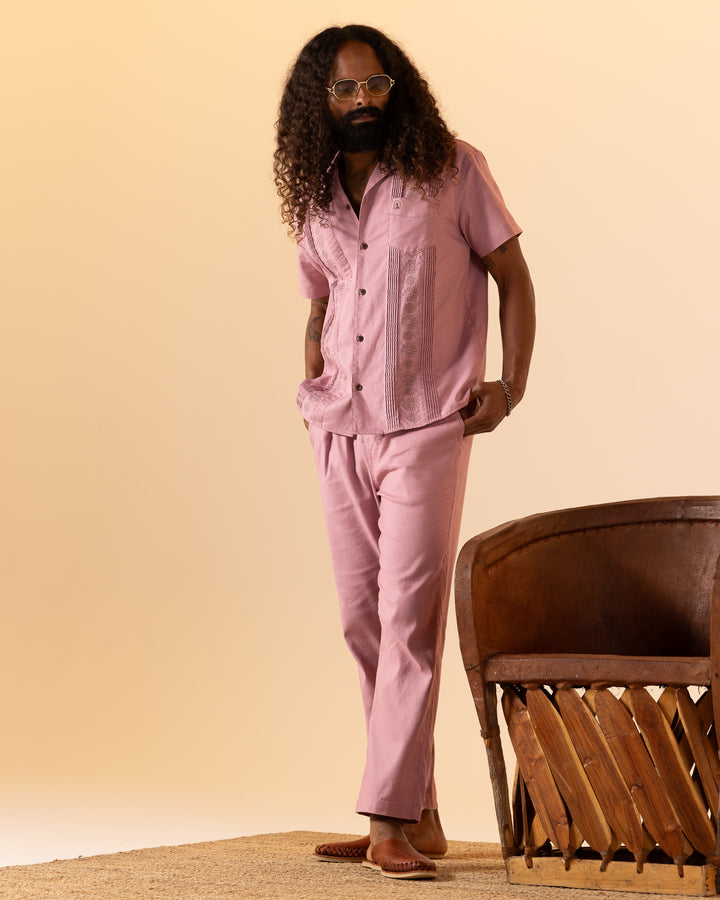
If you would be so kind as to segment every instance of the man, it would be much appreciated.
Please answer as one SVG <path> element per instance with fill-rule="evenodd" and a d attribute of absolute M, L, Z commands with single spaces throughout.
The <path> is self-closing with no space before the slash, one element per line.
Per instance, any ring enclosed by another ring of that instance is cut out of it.
<path fill-rule="evenodd" d="M 433 734 L 449 597 L 472 435 L 492 431 L 524 396 L 535 330 L 533 285 L 518 243 L 520 230 L 508 211 L 481 153 L 450 135 L 425 82 L 403 51 L 375 28 L 353 25 L 324 30 L 305 45 L 288 77 L 280 107 L 274 168 L 284 216 L 297 240 L 301 290 L 311 304 L 305 344 L 305 379 L 299 387 L 298 405 L 308 428 L 318 470 L 345 639 L 358 664 L 367 729 L 367 758 L 356 811 L 370 817 L 369 836 L 353 842 L 318 846 L 315 857 L 330 861 L 361 859 L 368 866 L 394 878 L 431 878 L 447 846 L 438 815 L 433 772 Z M 484 380 L 488 271 L 498 284 L 503 355 L 502 378 Z"/>

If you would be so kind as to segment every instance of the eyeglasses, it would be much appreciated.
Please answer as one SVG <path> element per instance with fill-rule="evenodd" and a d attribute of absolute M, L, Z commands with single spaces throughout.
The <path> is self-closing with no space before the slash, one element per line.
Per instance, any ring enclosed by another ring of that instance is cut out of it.
<path fill-rule="evenodd" d="M 325 88 L 339 100 L 345 101 L 354 99 L 358 94 L 361 86 L 365 85 L 368 93 L 372 96 L 382 96 L 388 94 L 395 82 L 390 76 L 383 74 L 376 74 L 364 81 L 358 81 L 354 79 L 343 79 L 336 82 L 330 87 Z"/>

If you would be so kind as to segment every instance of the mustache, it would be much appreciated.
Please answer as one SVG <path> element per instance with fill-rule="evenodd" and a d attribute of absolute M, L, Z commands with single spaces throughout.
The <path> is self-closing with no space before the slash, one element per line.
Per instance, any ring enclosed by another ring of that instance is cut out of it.
<path fill-rule="evenodd" d="M 370 116 L 376 119 L 383 119 L 385 114 L 377 108 L 372 106 L 367 106 L 352 110 L 342 116 L 342 120 L 343 125 L 347 125 L 353 123 L 355 120 L 364 116 Z"/>

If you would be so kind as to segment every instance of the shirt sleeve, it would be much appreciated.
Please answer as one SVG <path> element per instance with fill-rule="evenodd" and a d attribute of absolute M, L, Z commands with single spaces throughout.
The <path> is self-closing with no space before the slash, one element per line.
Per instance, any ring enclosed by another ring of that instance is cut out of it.
<path fill-rule="evenodd" d="M 301 296 L 308 299 L 314 299 L 329 296 L 330 290 L 328 281 L 320 262 L 309 246 L 306 238 L 301 238 L 297 244 L 297 262 Z"/>
<path fill-rule="evenodd" d="M 463 142 L 458 142 L 457 162 L 460 182 L 459 201 L 460 205 L 459 220 L 460 228 L 469 246 L 482 258 L 511 238 L 520 234 L 521 230 L 505 205 L 502 195 L 491 173 L 484 155 L 478 150 Z"/>

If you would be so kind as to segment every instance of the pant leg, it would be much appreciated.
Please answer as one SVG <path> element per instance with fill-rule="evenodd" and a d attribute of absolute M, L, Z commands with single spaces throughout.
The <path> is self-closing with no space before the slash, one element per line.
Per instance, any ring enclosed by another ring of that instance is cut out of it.
<path fill-rule="evenodd" d="M 423 428 L 391 435 L 346 437 L 310 428 L 316 460 L 345 637 L 358 665 L 368 733 L 367 759 L 357 811 L 392 816 L 410 821 L 419 819 L 422 809 L 437 807 L 433 778 L 433 736 L 452 571 L 456 552 L 471 440 L 462 438 L 463 423 L 457 415 Z"/>
<path fill-rule="evenodd" d="M 321 496 L 338 596 L 341 622 L 346 642 L 357 663 L 366 724 L 369 720 L 373 702 L 381 633 L 378 611 L 379 537 L 379 499 L 357 437 L 334 434 L 310 425 L 310 436 L 319 477 Z"/>
<path fill-rule="evenodd" d="M 361 438 L 368 446 L 369 464 L 380 496 L 378 606 L 381 633 L 374 698 L 368 726 L 368 749 L 357 811 L 417 821 L 423 808 L 437 808 L 433 776 L 434 754 L 433 737 L 452 574 L 455 558 L 472 439 L 463 439 L 463 423 L 458 414 L 420 429 L 388 435 Z"/>

